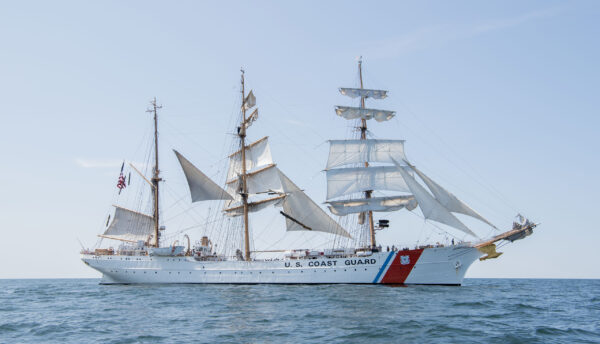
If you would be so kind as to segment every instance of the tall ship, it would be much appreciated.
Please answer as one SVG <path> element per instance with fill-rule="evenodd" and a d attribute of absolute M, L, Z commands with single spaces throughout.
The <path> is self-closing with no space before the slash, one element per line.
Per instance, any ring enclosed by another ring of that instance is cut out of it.
<path fill-rule="evenodd" d="M 329 154 L 325 169 L 327 182 L 326 211 L 293 182 L 272 159 L 268 136 L 251 142 L 247 132 L 259 118 L 253 91 L 246 93 L 244 75 L 242 69 L 240 119 L 235 129 L 236 143 L 228 157 L 229 165 L 224 185 L 218 184 L 177 151 L 173 150 L 185 177 L 192 203 L 207 202 L 212 207 L 216 206 L 194 245 L 187 234 L 176 240 L 167 240 L 162 219 L 161 185 L 163 181 L 159 164 L 158 116 L 160 107 L 154 98 L 150 112 L 153 116 L 153 149 L 151 176 L 147 176 L 132 164 L 128 166 L 142 182 L 144 195 L 149 199 L 147 210 L 115 205 L 94 249 L 82 249 L 81 258 L 84 263 L 102 274 L 101 284 L 193 283 L 236 284 L 400 284 L 461 285 L 468 269 L 475 261 L 496 258 L 502 254 L 497 247 L 529 236 L 537 225 L 519 215 L 508 231 L 482 239 L 454 215 L 458 214 L 474 218 L 499 233 L 492 223 L 424 173 L 406 158 L 403 139 L 369 139 L 368 121 L 385 122 L 394 117 L 396 112 L 367 107 L 367 101 L 385 99 L 388 91 L 364 88 L 362 74 L 362 61 L 358 61 L 360 86 L 355 88 L 339 88 L 340 93 L 355 100 L 358 106 L 335 106 L 335 114 L 356 124 L 356 136 L 351 139 L 329 141 Z M 393 230 L 386 219 L 374 220 L 374 213 L 381 214 L 404 211 L 414 212 L 418 209 L 425 220 L 446 226 L 464 235 L 463 239 L 440 244 L 427 243 L 410 247 L 382 247 L 377 241 L 377 232 L 382 229 Z M 252 248 L 252 225 L 255 215 L 273 208 L 283 218 L 287 232 L 303 232 L 310 236 L 324 233 L 330 238 L 327 247 L 312 248 L 294 247 L 262 251 Z M 131 182 L 131 172 L 124 174 L 124 162 L 117 185 L 119 195 Z"/>

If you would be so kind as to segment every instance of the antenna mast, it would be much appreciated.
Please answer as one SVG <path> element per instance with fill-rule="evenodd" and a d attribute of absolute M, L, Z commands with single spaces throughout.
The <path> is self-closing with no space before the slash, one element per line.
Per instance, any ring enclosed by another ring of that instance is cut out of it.
<path fill-rule="evenodd" d="M 160 172 L 159 167 L 158 144 L 157 114 L 157 110 L 162 108 L 162 106 L 157 105 L 155 96 L 151 102 L 152 108 L 145 111 L 149 113 L 153 113 L 154 119 L 154 136 L 155 164 L 153 170 L 153 176 L 151 180 L 153 187 L 153 205 L 154 211 L 153 215 L 154 223 L 154 230 L 155 242 L 154 247 L 159 247 L 159 182 L 162 180 L 159 175 Z"/>
<path fill-rule="evenodd" d="M 241 88 L 242 110 L 242 121 L 240 127 L 238 127 L 238 136 L 240 137 L 241 145 L 242 174 L 242 193 L 241 193 L 243 204 L 244 230 L 244 246 L 245 260 L 250 261 L 249 231 L 248 216 L 248 200 L 246 168 L 246 148 L 245 144 L 246 128 L 246 115 L 245 92 L 244 71 L 242 67 L 241 72 Z"/>
<path fill-rule="evenodd" d="M 371 247 L 372 249 L 376 247 L 376 240 L 373 219 L 373 213 L 370 209 L 367 213 L 368 215 L 368 220 L 370 237 Z M 361 118 L 361 126 L 360 128 L 361 132 L 361 140 L 366 140 L 367 122 L 365 118 Z M 358 62 L 358 66 L 360 82 L 360 88 L 362 89 L 364 88 L 363 84 L 362 71 L 362 55 Z M 365 97 L 361 95 L 361 106 L 360 104 L 361 109 L 365 109 Z M 365 196 L 367 199 L 371 198 L 372 190 L 365 191 Z M 369 166 L 369 162 L 365 162 L 365 167 Z"/>

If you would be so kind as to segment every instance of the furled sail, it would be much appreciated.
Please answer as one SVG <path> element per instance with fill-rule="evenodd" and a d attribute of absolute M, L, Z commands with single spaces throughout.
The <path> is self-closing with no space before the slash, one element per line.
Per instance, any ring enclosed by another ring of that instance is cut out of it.
<path fill-rule="evenodd" d="M 283 204 L 283 211 L 282 215 L 286 218 L 286 226 L 288 231 L 304 231 L 309 230 L 329 233 L 351 238 L 348 232 L 336 222 L 318 205 L 311 199 L 286 176 L 279 170 L 281 183 L 286 194 Z"/>
<path fill-rule="evenodd" d="M 277 195 L 279 196 L 272 197 L 262 200 L 248 203 L 248 212 L 256 212 L 261 210 L 271 205 L 275 206 L 279 206 L 286 195 Z M 231 205 L 223 210 L 225 214 L 230 217 L 235 217 L 243 215 L 243 205 L 238 202 L 237 204 Z"/>
<path fill-rule="evenodd" d="M 341 106 L 336 106 L 336 114 L 346 119 L 350 120 L 359 118 L 368 120 L 370 119 L 374 119 L 379 122 L 381 122 L 389 120 L 395 116 L 395 111 L 372 109 L 355 107 Z"/>
<path fill-rule="evenodd" d="M 415 167 L 411 165 L 409 165 L 411 169 L 415 171 L 427 186 L 432 193 L 439 202 L 441 204 L 450 212 L 459 213 L 473 217 L 497 229 L 494 225 L 466 204 L 460 200 L 454 195 L 446 190 Z"/>
<path fill-rule="evenodd" d="M 410 191 L 402 175 L 395 166 L 372 166 L 368 167 L 345 168 L 326 170 L 327 182 L 327 199 L 331 199 L 349 194 L 371 190 L 384 190 L 410 192 Z"/>
<path fill-rule="evenodd" d="M 354 98 L 360 97 L 378 99 L 383 99 L 387 97 L 387 91 L 383 90 L 366 89 L 358 88 L 340 88 L 340 93 L 349 97 Z"/>
<path fill-rule="evenodd" d="M 270 148 L 268 144 L 268 137 L 265 137 L 246 146 L 245 158 L 246 162 L 246 171 L 248 172 L 272 164 L 273 162 L 271 155 Z M 242 157 L 241 150 L 229 155 L 230 162 L 227 176 L 227 180 L 230 180 L 242 174 Z"/>
<path fill-rule="evenodd" d="M 228 193 L 215 183 L 183 156 L 178 152 L 175 149 L 174 152 L 178 159 L 186 177 L 190 191 L 192 202 L 208 200 L 230 200 L 233 198 Z"/>
<path fill-rule="evenodd" d="M 329 156 L 326 169 L 328 169 L 349 164 L 369 162 L 392 163 L 392 158 L 398 161 L 403 161 L 406 159 L 404 149 L 404 140 L 380 140 L 368 139 L 366 140 L 330 140 L 330 147 Z"/>
<path fill-rule="evenodd" d="M 328 208 L 334 215 L 343 216 L 353 213 L 361 213 L 366 211 L 385 212 L 396 211 L 406 207 L 409 210 L 413 210 L 418 206 L 417 202 L 413 195 L 407 196 L 376 197 L 370 198 L 353 199 L 327 202 L 329 204 Z"/>
<path fill-rule="evenodd" d="M 280 193 L 283 191 L 276 166 L 275 164 L 271 164 L 247 174 L 246 179 L 247 190 L 248 194 L 274 193 Z M 233 195 L 239 192 L 240 186 L 240 177 L 235 178 L 227 181 L 227 191 Z"/>
<path fill-rule="evenodd" d="M 478 236 L 468 228 L 445 208 L 442 204 L 426 191 L 424 187 L 419 184 L 405 169 L 407 167 L 402 167 L 396 161 L 395 163 L 398 171 L 403 177 L 415 198 L 418 202 L 424 217 L 427 219 L 433 220 L 447 225 L 478 238 Z"/>
<path fill-rule="evenodd" d="M 151 216 L 130 210 L 119 206 L 115 206 L 115 212 L 112 221 L 101 237 L 111 238 L 119 240 L 132 241 L 147 241 L 154 232 L 154 218 Z"/>

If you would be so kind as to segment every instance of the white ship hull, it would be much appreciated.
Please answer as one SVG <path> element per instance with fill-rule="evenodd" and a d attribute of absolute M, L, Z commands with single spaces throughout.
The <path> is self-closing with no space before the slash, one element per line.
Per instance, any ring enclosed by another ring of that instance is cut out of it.
<path fill-rule="evenodd" d="M 181 256 L 175 257 L 101 255 L 82 255 L 82 260 L 89 266 L 102 273 L 102 284 L 159 284 L 163 283 L 258 284 L 333 284 L 337 283 L 352 284 L 416 284 L 461 285 L 465 274 L 470 265 L 482 255 L 475 247 L 451 246 L 391 252 L 380 252 L 364 257 L 352 257 L 258 261 L 198 261 L 191 257 Z"/>

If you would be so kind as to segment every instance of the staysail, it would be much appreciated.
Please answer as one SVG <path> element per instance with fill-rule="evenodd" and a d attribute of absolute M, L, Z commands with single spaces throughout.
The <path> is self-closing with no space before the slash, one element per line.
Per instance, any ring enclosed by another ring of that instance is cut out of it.
<path fill-rule="evenodd" d="M 174 152 L 178 159 L 186 177 L 190 191 L 192 202 L 208 200 L 231 200 L 232 198 L 228 193 L 215 183 L 207 176 L 197 168 L 181 154 L 174 149 Z"/>
<path fill-rule="evenodd" d="M 343 228 L 328 215 L 326 214 L 324 210 L 311 199 L 283 173 L 279 171 L 280 178 L 286 195 L 285 199 L 282 204 L 283 208 L 282 216 L 286 217 L 286 226 L 288 231 L 304 231 L 309 230 L 329 233 L 351 238 L 348 232 Z"/>
<path fill-rule="evenodd" d="M 496 229 L 498 229 L 493 224 L 478 213 L 451 193 L 432 180 L 422 172 L 412 165 L 409 165 L 411 169 L 417 173 L 438 201 L 450 212 L 459 213 L 475 218 L 487 224 Z"/>
<path fill-rule="evenodd" d="M 477 238 L 480 238 L 453 215 L 437 200 L 426 191 L 424 187 L 419 184 L 409 173 L 405 171 L 405 167 L 401 166 L 396 162 L 395 163 L 398 171 L 403 177 L 412 193 L 416 199 L 422 212 L 424 217 L 431 220 L 445 224 Z"/>
<path fill-rule="evenodd" d="M 101 237 L 112 239 L 128 241 L 149 241 L 150 237 L 154 234 L 154 219 L 152 216 L 141 213 L 118 206 L 115 206 L 115 212 L 112 221 Z"/>

